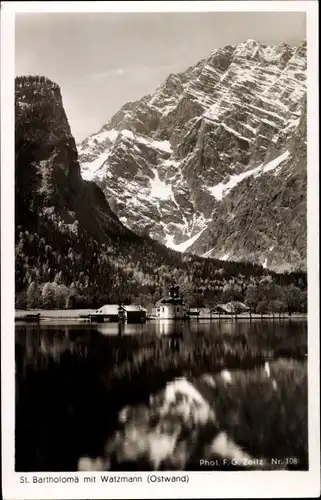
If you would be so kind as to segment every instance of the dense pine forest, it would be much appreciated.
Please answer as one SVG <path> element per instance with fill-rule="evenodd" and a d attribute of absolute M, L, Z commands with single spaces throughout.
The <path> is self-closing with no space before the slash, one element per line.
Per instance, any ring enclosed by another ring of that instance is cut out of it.
<path fill-rule="evenodd" d="M 306 311 L 306 280 L 304 273 L 280 274 L 268 273 L 260 267 L 248 264 L 217 261 L 213 259 L 203 259 L 188 255 L 182 256 L 151 241 L 142 241 L 138 248 L 136 242 L 126 242 L 126 250 L 123 241 L 116 242 L 112 240 L 101 245 L 84 231 L 55 227 L 55 223 L 49 219 L 42 219 L 39 234 L 23 230 L 18 225 L 16 233 L 16 308 L 75 308 L 98 307 L 104 303 L 138 303 L 145 306 L 153 304 L 165 293 L 168 286 L 174 281 L 180 285 L 185 301 L 192 306 L 213 306 L 218 303 L 233 300 L 242 300 L 256 312 Z"/>

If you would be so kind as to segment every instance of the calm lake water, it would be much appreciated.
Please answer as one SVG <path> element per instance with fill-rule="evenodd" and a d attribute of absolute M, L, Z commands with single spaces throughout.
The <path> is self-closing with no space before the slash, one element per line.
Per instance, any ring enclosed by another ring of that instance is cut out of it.
<path fill-rule="evenodd" d="M 223 368 L 225 359 L 236 369 L 241 362 L 255 363 L 262 353 L 266 356 L 305 359 L 307 342 L 307 321 L 295 319 L 276 321 L 245 320 L 195 321 L 189 323 L 165 321 L 134 325 L 124 325 L 120 333 L 118 324 L 58 323 L 44 322 L 39 325 L 16 325 L 16 471 L 76 471 L 79 457 L 86 455 L 95 457 L 100 454 L 106 438 L 115 428 L 117 412 L 126 405 L 140 403 L 180 372 L 180 360 L 192 359 L 198 375 L 203 369 L 193 357 L 193 352 L 207 353 L 205 370 L 211 365 L 211 350 L 224 353 L 218 356 L 217 365 Z M 164 359 L 164 371 L 159 366 L 159 359 Z M 155 373 L 151 374 L 155 365 Z"/>

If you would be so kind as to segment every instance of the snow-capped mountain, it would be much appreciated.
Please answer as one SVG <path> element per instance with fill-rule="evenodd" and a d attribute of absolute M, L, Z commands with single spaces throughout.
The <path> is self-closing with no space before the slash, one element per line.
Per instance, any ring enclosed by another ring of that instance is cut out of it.
<path fill-rule="evenodd" d="M 94 180 L 102 187 L 112 208 L 123 223 L 136 232 L 147 232 L 154 238 L 177 250 L 193 252 L 204 256 L 235 260 L 245 259 L 278 269 L 305 267 L 306 221 L 305 213 L 306 199 L 306 41 L 295 48 L 284 43 L 270 48 L 251 39 L 243 43 L 215 50 L 208 58 L 187 69 L 184 73 L 170 75 L 156 90 L 154 94 L 123 106 L 101 130 L 84 140 L 78 147 L 82 175 L 85 179 Z"/>

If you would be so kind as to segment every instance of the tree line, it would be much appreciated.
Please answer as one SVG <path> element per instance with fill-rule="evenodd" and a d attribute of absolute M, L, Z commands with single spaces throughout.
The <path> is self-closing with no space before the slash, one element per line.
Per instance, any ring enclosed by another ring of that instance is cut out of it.
<path fill-rule="evenodd" d="M 16 307 L 22 309 L 36 309 L 95 308 L 107 303 L 134 303 L 146 306 L 154 304 L 165 294 L 172 282 L 179 285 L 186 304 L 192 307 L 213 307 L 218 304 L 233 301 L 243 301 L 254 311 L 261 312 L 289 310 L 306 312 L 306 275 L 302 273 L 292 273 L 278 274 L 269 272 L 261 267 L 246 263 L 222 261 L 177 253 L 149 239 L 141 239 L 140 243 L 123 237 L 107 240 L 105 244 L 100 244 L 89 234 L 77 226 L 60 224 L 54 216 L 42 216 L 37 233 L 23 230 L 21 226 L 16 227 Z"/>

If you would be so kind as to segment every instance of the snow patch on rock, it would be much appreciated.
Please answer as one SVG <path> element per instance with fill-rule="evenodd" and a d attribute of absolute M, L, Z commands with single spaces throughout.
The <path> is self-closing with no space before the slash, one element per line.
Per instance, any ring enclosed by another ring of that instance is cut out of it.
<path fill-rule="evenodd" d="M 288 159 L 290 155 L 289 151 L 287 151 L 282 154 L 273 160 L 265 164 L 263 163 L 257 167 L 237 175 L 231 176 L 229 181 L 226 183 L 222 182 L 212 187 L 207 187 L 207 189 L 213 197 L 214 196 L 219 202 L 234 188 L 241 182 L 245 179 L 251 176 L 257 177 L 270 171 L 276 168 L 283 162 Z"/>

